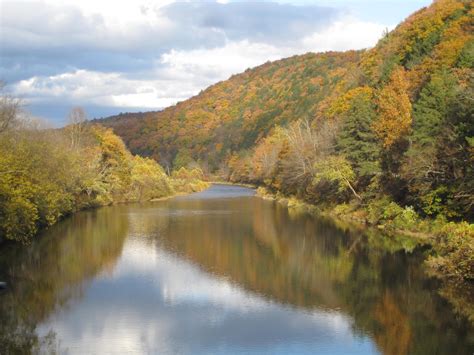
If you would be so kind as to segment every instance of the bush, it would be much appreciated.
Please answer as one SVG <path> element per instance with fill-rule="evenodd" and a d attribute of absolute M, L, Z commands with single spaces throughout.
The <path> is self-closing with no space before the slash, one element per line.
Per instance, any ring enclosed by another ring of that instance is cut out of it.
<path fill-rule="evenodd" d="M 418 216 L 413 207 L 409 206 L 403 208 L 388 198 L 384 197 L 369 204 L 367 208 L 369 223 L 376 225 L 377 224 L 382 225 L 389 229 L 412 230 L 416 228 L 420 222 L 419 216 Z"/>
<path fill-rule="evenodd" d="M 199 192 L 209 187 L 210 184 L 204 181 L 203 182 L 204 175 L 201 169 L 195 168 L 191 170 L 181 167 L 178 171 L 173 171 L 172 176 L 171 183 L 173 188 L 176 192 L 185 193 Z"/>
<path fill-rule="evenodd" d="M 419 222 L 419 218 L 417 214 L 412 206 L 408 206 L 404 208 L 395 216 L 395 217 L 392 224 L 394 228 L 399 229 L 406 229 L 410 230 L 417 227 L 417 225 Z"/>
<path fill-rule="evenodd" d="M 128 196 L 129 199 L 138 201 L 149 200 L 171 195 L 173 192 L 169 179 L 160 165 L 152 159 L 135 156 L 133 159 L 133 166 L 131 170 L 131 184 Z"/>
<path fill-rule="evenodd" d="M 454 279 L 462 281 L 470 281 L 474 280 L 474 224 L 470 224 L 466 222 L 458 223 L 458 224 L 451 222 L 444 227 L 441 231 L 434 236 L 433 241 L 433 249 L 436 254 L 428 257 L 427 264 L 433 274 L 441 278 L 445 278 Z"/>
<path fill-rule="evenodd" d="M 389 198 L 388 197 L 384 197 L 382 198 L 373 200 L 367 207 L 367 219 L 370 224 L 376 225 L 380 223 L 384 220 L 384 212 L 387 207 L 391 202 Z"/>
<path fill-rule="evenodd" d="M 0 239 L 8 239 L 26 242 L 31 240 L 40 228 L 51 226 L 66 215 L 83 208 L 110 204 L 116 202 L 147 200 L 171 195 L 173 191 L 168 177 L 160 166 L 154 160 L 132 156 L 123 143 L 111 130 L 96 125 L 82 131 L 81 144 L 72 145 L 66 130 L 39 130 L 28 128 L 4 133 L 0 135 Z M 188 174 L 194 183 L 196 178 L 202 175 L 202 171 L 194 169 Z M 191 189 L 200 189 L 194 185 Z"/>

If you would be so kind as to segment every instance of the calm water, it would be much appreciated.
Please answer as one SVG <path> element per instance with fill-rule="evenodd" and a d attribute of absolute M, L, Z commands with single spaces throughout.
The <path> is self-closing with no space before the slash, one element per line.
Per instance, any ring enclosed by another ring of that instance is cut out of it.
<path fill-rule="evenodd" d="M 288 210 L 280 205 L 254 197 L 252 190 L 217 185 L 202 193 L 149 204 L 115 206 L 79 213 L 54 227 L 27 249 L 9 245 L 0 250 L 0 280 L 9 281 L 10 288 L 0 294 L 0 353 L 56 352 L 73 354 L 194 353 L 230 354 L 234 353 L 403 354 L 472 354 L 474 349 L 473 327 L 467 321 L 453 313 L 449 305 L 438 296 L 433 282 L 426 278 L 420 265 L 420 251 L 405 252 L 401 247 L 410 248 L 409 243 L 351 231 L 306 214 Z"/>

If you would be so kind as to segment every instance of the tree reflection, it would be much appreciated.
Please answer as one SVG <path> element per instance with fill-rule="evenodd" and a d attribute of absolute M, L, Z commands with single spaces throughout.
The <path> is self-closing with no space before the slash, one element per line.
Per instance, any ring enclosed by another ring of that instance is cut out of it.
<path fill-rule="evenodd" d="M 334 223 L 295 211 L 289 212 L 287 208 L 261 199 L 245 200 L 210 201 L 191 201 L 175 204 L 170 207 L 187 209 L 189 213 L 170 223 L 166 233 L 160 234 L 158 246 L 175 252 L 207 271 L 228 278 L 242 287 L 276 302 L 309 309 L 338 309 L 353 317 L 355 330 L 373 337 L 380 351 L 387 354 L 426 353 L 464 353 L 466 344 L 474 345 L 472 325 L 463 319 L 457 319 L 450 310 L 448 305 L 437 295 L 435 285 L 424 274 L 421 262 L 422 250 L 415 250 L 411 241 L 401 238 L 390 238 L 338 228 Z M 442 329 L 454 329 L 461 331 L 454 337 L 445 336 Z M 196 215 L 191 211 L 207 211 L 207 214 Z M 226 210 L 227 214 L 217 213 Z"/>
<path fill-rule="evenodd" d="M 4 248 L 0 257 L 0 277 L 8 281 L 9 288 L 0 295 L 0 343 L 5 353 L 25 353 L 36 352 L 40 348 L 54 350 L 56 345 L 53 332 L 40 339 L 36 333 L 36 326 L 58 308 L 65 307 L 68 303 L 82 295 L 85 284 L 101 271 L 112 268 L 121 253 L 128 228 L 127 218 L 117 218 L 117 208 L 106 208 L 98 210 L 79 213 L 51 228 L 40 238 L 27 248 L 9 245 Z"/>

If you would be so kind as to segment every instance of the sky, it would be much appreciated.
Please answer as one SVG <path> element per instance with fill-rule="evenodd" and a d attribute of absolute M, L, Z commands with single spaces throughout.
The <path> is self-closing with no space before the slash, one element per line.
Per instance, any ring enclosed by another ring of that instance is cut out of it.
<path fill-rule="evenodd" d="M 79 1 L 65 0 L 0 0 L 0 80 L 6 82 L 6 92 L 22 99 L 26 110 L 34 116 L 49 120 L 55 126 L 64 125 L 69 111 L 75 106 L 83 106 L 91 119 L 126 112 L 147 111 L 161 109 L 193 96 L 210 85 L 265 62 L 308 52 L 370 48 L 375 45 L 385 29 L 392 29 L 412 12 L 430 4 L 431 0 L 322 0 L 238 1 L 226 0 L 177 2 L 165 0 L 154 1 L 140 0 L 83 0 Z"/>

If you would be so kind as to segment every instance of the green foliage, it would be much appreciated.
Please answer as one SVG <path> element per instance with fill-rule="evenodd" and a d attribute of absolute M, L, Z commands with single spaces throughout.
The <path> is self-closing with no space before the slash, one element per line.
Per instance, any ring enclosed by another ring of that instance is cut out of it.
<path fill-rule="evenodd" d="M 25 185 L 21 189 L 10 182 L 4 173 L 2 177 L 0 174 L 0 203 L 2 207 L 0 211 L 0 234 L 9 239 L 16 239 L 25 241 L 36 233 L 36 223 L 39 217 L 37 208 L 31 200 L 31 186 Z"/>
<path fill-rule="evenodd" d="M 380 170 L 378 161 L 380 153 L 380 148 L 378 144 L 376 135 L 371 128 L 372 123 L 376 117 L 376 109 L 371 90 L 367 88 L 350 98 L 349 108 L 342 115 L 343 124 L 337 138 L 337 148 L 350 162 L 359 176 L 369 176 L 377 174 Z"/>
<path fill-rule="evenodd" d="M 472 162 L 474 157 L 468 140 L 474 133 L 474 129 L 471 121 L 473 112 L 472 105 L 472 78 L 465 84 L 452 71 L 444 70 L 433 75 L 430 81 L 423 89 L 420 94 L 420 98 L 414 106 L 414 127 L 411 139 L 412 143 L 405 155 L 401 170 L 402 176 L 406 181 L 410 194 L 409 202 L 413 204 L 427 215 L 436 216 L 439 212 L 450 218 L 463 216 L 472 217 L 471 211 L 474 200 L 470 197 L 474 191 Z"/>
<path fill-rule="evenodd" d="M 434 144 L 441 131 L 446 124 L 446 118 L 452 101 L 456 94 L 457 82 L 455 76 L 445 69 L 444 71 L 433 75 L 430 81 L 421 91 L 418 101 L 414 104 L 413 111 L 413 139 L 417 145 L 422 146 L 429 144 Z"/>
<path fill-rule="evenodd" d="M 472 69 L 474 66 L 474 40 L 471 40 L 467 42 L 459 56 L 456 66 L 462 68 L 468 68 Z"/>
<path fill-rule="evenodd" d="M 347 190 L 347 189 L 351 189 L 354 194 L 359 197 L 353 188 L 352 184 L 355 178 L 355 174 L 349 162 L 344 157 L 340 156 L 330 156 L 325 159 L 321 161 L 316 163 L 314 167 L 315 171 L 315 175 L 313 181 L 314 184 L 318 184 L 321 180 L 325 180 L 329 182 L 333 182 L 337 183 L 339 192 L 343 192 Z"/>
<path fill-rule="evenodd" d="M 436 275 L 457 280 L 462 282 L 466 282 L 474 280 L 474 225 L 465 222 L 460 224 L 450 223 L 443 228 L 435 237 L 434 249 L 435 254 L 428 259 L 427 263 L 431 271 Z"/>
<path fill-rule="evenodd" d="M 393 220 L 392 225 L 395 228 L 402 230 L 418 230 L 419 217 L 412 206 L 407 206 L 397 213 Z"/>
<path fill-rule="evenodd" d="M 404 65 L 409 68 L 413 67 L 421 62 L 427 54 L 429 54 L 440 40 L 442 32 L 442 27 L 439 22 L 434 26 L 431 24 L 426 24 L 426 28 L 423 28 L 424 33 L 417 32 L 417 37 L 414 41 L 412 46 L 407 52 L 403 60 Z"/>
<path fill-rule="evenodd" d="M 186 168 L 190 166 L 194 161 L 188 149 L 183 149 L 179 150 L 176 156 L 173 161 L 173 168 L 175 169 L 179 169 L 183 167 Z"/>
<path fill-rule="evenodd" d="M 419 217 L 411 205 L 403 208 L 386 197 L 372 201 L 367 207 L 367 213 L 368 211 L 367 219 L 371 224 L 380 225 L 386 228 L 394 230 L 419 230 Z"/>
<path fill-rule="evenodd" d="M 436 178 L 437 172 L 441 170 L 437 155 L 438 146 L 440 146 L 440 135 L 447 124 L 447 118 L 449 107 L 455 94 L 455 78 L 446 71 L 432 77 L 430 82 L 421 91 L 419 99 L 414 106 L 414 123 L 411 138 L 412 143 L 405 155 L 405 159 L 401 170 L 404 178 L 408 183 L 408 188 L 418 199 L 411 200 L 420 208 L 429 215 L 443 212 L 440 205 L 445 205 L 445 199 L 441 198 L 446 195 L 447 186 L 433 186 Z"/>

